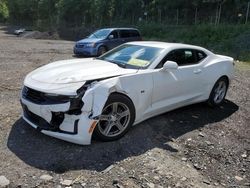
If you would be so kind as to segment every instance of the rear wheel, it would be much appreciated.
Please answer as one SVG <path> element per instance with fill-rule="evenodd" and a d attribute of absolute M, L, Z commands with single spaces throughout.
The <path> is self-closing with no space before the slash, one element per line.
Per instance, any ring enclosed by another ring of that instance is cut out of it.
<path fill-rule="evenodd" d="M 135 117 L 135 111 L 134 106 L 130 99 L 123 95 L 117 94 L 112 94 L 107 101 L 103 109 L 102 113 L 99 117 L 99 121 L 95 129 L 94 134 L 97 139 L 104 141 L 111 141 L 116 140 L 120 138 L 126 134 L 131 127 L 134 121 Z"/>
<path fill-rule="evenodd" d="M 211 106 L 217 106 L 221 104 L 224 100 L 227 92 L 228 86 L 228 81 L 226 77 L 221 77 L 215 84 L 210 94 L 209 101 L 208 99 L 208 104 Z"/>

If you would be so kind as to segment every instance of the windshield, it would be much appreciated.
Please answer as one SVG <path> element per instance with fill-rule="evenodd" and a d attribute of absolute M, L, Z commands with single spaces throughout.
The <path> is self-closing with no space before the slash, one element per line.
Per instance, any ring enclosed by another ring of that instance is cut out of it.
<path fill-rule="evenodd" d="M 126 44 L 118 47 L 103 55 L 98 58 L 99 59 L 111 62 L 116 64 L 124 68 L 137 68 L 135 69 L 142 68 L 146 68 L 165 50 L 161 48 L 137 45 Z"/>
<path fill-rule="evenodd" d="M 99 30 L 91 34 L 88 38 L 106 38 L 109 34 L 111 31 L 110 29 L 103 29 Z"/>

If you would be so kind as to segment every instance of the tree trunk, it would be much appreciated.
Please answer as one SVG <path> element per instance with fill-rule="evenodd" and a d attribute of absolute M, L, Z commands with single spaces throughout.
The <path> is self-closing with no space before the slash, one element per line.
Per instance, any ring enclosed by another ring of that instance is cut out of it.
<path fill-rule="evenodd" d="M 248 20 L 249 10 L 250 6 L 250 2 L 249 0 L 247 7 L 246 17 L 245 24 L 247 24 Z"/>
<path fill-rule="evenodd" d="M 196 6 L 195 11 L 195 26 L 197 23 L 197 18 L 198 8 Z"/>
<path fill-rule="evenodd" d="M 218 15 L 219 9 L 219 5 L 217 5 L 216 10 L 215 23 L 213 24 L 217 25 Z"/>
<path fill-rule="evenodd" d="M 179 9 L 177 9 L 176 12 L 176 25 L 180 24 L 179 23 Z"/>
<path fill-rule="evenodd" d="M 158 8 L 158 22 L 161 23 L 161 10 L 162 9 Z"/>
<path fill-rule="evenodd" d="M 221 14 L 222 4 L 219 5 L 219 10 L 218 15 L 217 26 L 220 22 Z"/>

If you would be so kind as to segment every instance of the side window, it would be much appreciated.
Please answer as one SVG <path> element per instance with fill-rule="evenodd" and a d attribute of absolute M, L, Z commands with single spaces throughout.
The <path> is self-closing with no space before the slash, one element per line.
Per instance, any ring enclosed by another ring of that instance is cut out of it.
<path fill-rule="evenodd" d="M 184 50 L 184 59 L 182 61 L 180 65 L 188 65 L 195 64 L 197 63 L 196 59 L 196 55 L 194 51 L 195 50 L 191 50 L 187 49 L 188 50 Z"/>
<path fill-rule="evenodd" d="M 158 64 L 156 68 L 161 68 L 166 61 L 173 61 L 177 63 L 179 65 L 177 66 L 182 66 L 196 64 L 198 63 L 207 56 L 204 52 L 191 49 L 176 49 L 178 50 L 174 50 L 168 53 L 159 64 Z"/>
<path fill-rule="evenodd" d="M 118 38 L 118 32 L 117 31 L 113 31 L 109 34 L 112 35 L 114 36 L 114 39 Z"/>
<path fill-rule="evenodd" d="M 130 36 L 130 31 L 128 30 L 121 30 L 120 33 L 121 38 L 129 38 Z"/>
<path fill-rule="evenodd" d="M 140 37 L 140 35 L 138 31 L 136 30 L 130 30 L 130 37 Z"/>
<path fill-rule="evenodd" d="M 173 61 L 175 62 L 180 66 L 187 64 L 191 64 L 188 62 L 191 62 L 194 56 L 193 55 L 192 51 L 191 50 L 177 49 L 179 50 L 174 50 L 169 53 L 166 57 L 165 62 L 168 61 Z"/>

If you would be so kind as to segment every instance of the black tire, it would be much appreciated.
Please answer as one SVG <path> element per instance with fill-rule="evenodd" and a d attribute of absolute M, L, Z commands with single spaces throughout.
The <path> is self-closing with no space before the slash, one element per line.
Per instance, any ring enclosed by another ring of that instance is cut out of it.
<path fill-rule="evenodd" d="M 228 87 L 228 79 L 226 77 L 222 77 L 216 81 L 215 85 L 214 85 L 209 97 L 208 101 L 207 101 L 209 105 L 213 107 L 221 105 L 224 101 L 225 97 L 227 93 Z M 221 88 L 221 93 L 219 96 L 219 90 Z"/>
<path fill-rule="evenodd" d="M 104 107 L 98 123 L 95 128 L 94 133 L 94 138 L 95 138 L 102 141 L 113 141 L 119 139 L 125 135 L 131 127 L 133 125 L 135 118 L 135 109 L 133 104 L 131 100 L 127 97 L 121 94 L 119 94 L 115 93 L 110 95 Z M 117 108 L 117 116 L 113 114 L 114 108 L 112 108 L 116 105 L 117 105 L 116 110 Z M 129 118 L 126 116 L 122 117 L 122 112 L 124 116 L 124 114 L 129 113 Z M 104 132 L 110 128 L 107 127 L 111 127 L 109 132 L 106 135 Z M 120 128 L 119 130 L 120 125 L 124 125 L 121 130 Z M 119 126 L 117 126 L 116 120 L 119 124 Z M 124 111 L 122 110 L 125 109 Z M 101 119 L 104 118 L 103 120 Z M 108 120 L 105 119 L 107 118 Z"/>
<path fill-rule="evenodd" d="M 107 52 L 107 48 L 104 46 L 100 46 L 98 49 L 97 55 L 99 56 Z"/>

